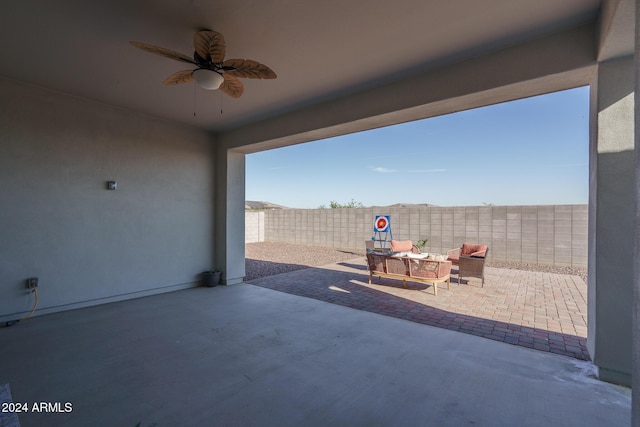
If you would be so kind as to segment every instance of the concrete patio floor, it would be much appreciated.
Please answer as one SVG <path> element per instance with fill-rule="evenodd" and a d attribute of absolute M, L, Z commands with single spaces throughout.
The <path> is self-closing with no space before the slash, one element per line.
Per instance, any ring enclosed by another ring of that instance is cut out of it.
<path fill-rule="evenodd" d="M 272 289 L 434 326 L 475 335 L 507 343 L 568 356 L 583 360 L 591 360 L 586 347 L 587 327 L 587 286 L 582 278 L 571 275 L 487 267 L 485 271 L 485 283 L 483 288 L 480 279 L 473 278 L 457 283 L 457 267 L 454 266 L 450 290 L 443 283 L 438 286 L 438 296 L 434 295 L 433 286 L 414 282 L 407 282 L 407 289 L 403 287 L 401 280 L 374 277 L 372 284 L 368 285 L 368 273 L 365 259 L 361 257 L 348 261 L 251 280 L 253 284 Z"/>
<path fill-rule="evenodd" d="M 228 287 L 198 288 L 31 318 L 14 326 L 0 329 L 0 384 L 9 383 L 14 402 L 70 402 L 73 411 L 64 413 L 20 413 L 21 426 L 159 426 L 326 426 L 463 426 L 630 426 L 631 390 L 595 380 L 592 363 L 469 335 L 246 284 Z M 308 277 L 312 274 L 352 279 L 324 282 L 327 286 L 361 288 L 360 277 L 334 268 L 292 273 L 280 277 Z M 443 290 L 438 297 L 444 301 L 451 292 Z M 414 290 L 432 300 L 434 295 Z"/>

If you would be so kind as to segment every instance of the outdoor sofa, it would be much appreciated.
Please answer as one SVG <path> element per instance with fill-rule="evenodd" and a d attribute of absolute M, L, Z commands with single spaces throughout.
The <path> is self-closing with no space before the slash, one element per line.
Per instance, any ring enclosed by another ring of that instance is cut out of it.
<path fill-rule="evenodd" d="M 452 263 L 443 256 L 438 259 L 429 259 L 428 255 L 417 253 L 418 249 L 410 241 L 398 242 L 392 241 L 391 250 L 367 249 L 367 261 L 369 272 L 369 284 L 371 284 L 373 276 L 402 280 L 405 289 L 407 280 L 433 285 L 435 295 L 437 295 L 437 284 L 445 282 L 450 290 L 450 275 Z"/>

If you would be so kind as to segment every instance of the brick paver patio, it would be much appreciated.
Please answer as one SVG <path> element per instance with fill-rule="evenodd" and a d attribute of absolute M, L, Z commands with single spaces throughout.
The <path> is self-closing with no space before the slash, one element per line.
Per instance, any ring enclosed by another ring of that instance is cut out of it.
<path fill-rule="evenodd" d="M 431 286 L 419 283 L 407 282 L 407 289 L 403 288 L 402 281 L 375 277 L 372 284 L 368 285 L 368 273 L 364 257 L 349 261 L 296 271 L 252 280 L 247 282 L 263 287 L 438 327 L 444 328 L 543 351 L 565 355 L 584 360 L 590 360 L 586 347 L 587 325 L 586 284 L 579 276 L 486 267 L 485 272 L 485 284 L 483 288 L 479 279 L 463 280 L 461 284 L 457 284 L 457 275 L 452 274 L 451 290 L 447 290 L 445 283 L 440 285 L 436 297 Z"/>

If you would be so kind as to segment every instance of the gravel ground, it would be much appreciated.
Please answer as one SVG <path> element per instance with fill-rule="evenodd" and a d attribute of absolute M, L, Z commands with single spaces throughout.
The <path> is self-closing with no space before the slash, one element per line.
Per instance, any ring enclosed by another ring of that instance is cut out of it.
<path fill-rule="evenodd" d="M 339 262 L 365 256 L 365 251 L 338 250 L 331 247 L 315 246 L 275 242 L 246 243 L 246 275 L 245 280 L 249 280 L 297 270 Z"/>
<path fill-rule="evenodd" d="M 545 272 L 559 274 L 565 274 L 579 276 L 587 283 L 587 272 L 586 268 L 574 267 L 568 267 L 544 265 L 507 262 L 490 262 L 486 265 L 490 267 L 514 269 L 529 271 Z"/>
<path fill-rule="evenodd" d="M 365 251 L 341 250 L 330 247 L 314 246 L 275 242 L 246 243 L 246 275 L 245 280 L 249 280 L 297 270 L 339 262 L 365 256 Z M 586 282 L 587 278 L 586 269 L 573 267 L 561 267 L 544 265 L 504 262 L 489 262 L 488 267 L 519 269 L 523 270 L 575 275 L 581 277 Z"/>

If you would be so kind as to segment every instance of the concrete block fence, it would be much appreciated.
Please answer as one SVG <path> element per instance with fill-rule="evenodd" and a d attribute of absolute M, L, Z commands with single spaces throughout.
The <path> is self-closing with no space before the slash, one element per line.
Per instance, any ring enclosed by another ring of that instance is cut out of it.
<path fill-rule="evenodd" d="M 390 215 L 393 238 L 397 240 L 410 240 L 430 239 L 425 250 L 429 252 L 443 253 L 452 248 L 460 247 L 463 242 L 480 243 L 489 245 L 489 259 L 493 261 L 504 261 L 563 266 L 587 267 L 588 205 L 546 205 L 542 206 L 500 206 L 391 208 L 295 209 L 271 210 L 264 211 L 264 241 L 326 246 L 344 249 L 363 249 L 365 240 L 370 240 L 373 235 L 373 223 L 376 215 Z M 247 236 L 259 236 L 250 241 L 261 241 L 259 219 L 255 219 L 254 212 L 247 212 Z"/>

